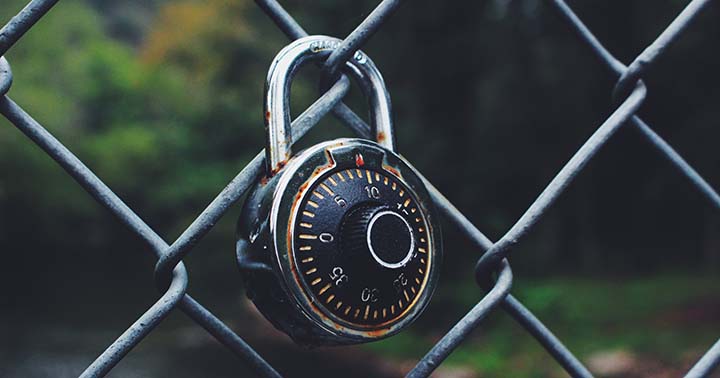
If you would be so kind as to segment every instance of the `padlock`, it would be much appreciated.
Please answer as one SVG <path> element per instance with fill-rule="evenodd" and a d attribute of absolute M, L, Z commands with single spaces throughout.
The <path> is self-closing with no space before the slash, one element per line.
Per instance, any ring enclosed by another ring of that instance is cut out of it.
<path fill-rule="evenodd" d="M 265 105 L 265 120 L 267 132 L 266 159 L 266 174 L 246 199 L 238 225 L 237 257 L 247 294 L 261 313 L 278 329 L 286 333 L 299 344 L 311 346 L 352 344 L 373 341 L 395 334 L 413 322 L 427 305 L 437 282 L 442 253 L 440 229 L 428 191 L 416 170 L 395 152 L 390 100 L 381 75 L 372 61 L 360 51 L 346 64 L 344 72 L 356 79 L 368 99 L 376 141 L 348 138 L 326 141 L 293 155 L 288 93 L 294 75 L 301 65 L 310 60 L 323 61 L 340 44 L 340 40 L 324 36 L 311 36 L 297 40 L 286 47 L 276 56 L 267 78 Z"/>

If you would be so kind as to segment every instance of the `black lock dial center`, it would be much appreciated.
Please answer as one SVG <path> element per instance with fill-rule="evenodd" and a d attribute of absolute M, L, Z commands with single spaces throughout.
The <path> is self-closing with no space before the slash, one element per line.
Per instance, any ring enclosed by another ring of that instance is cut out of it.
<path fill-rule="evenodd" d="M 412 235 L 412 231 L 408 223 L 405 219 L 395 212 L 386 210 L 375 214 L 368 225 L 366 241 L 372 255 L 378 263 L 388 268 L 398 268 L 403 266 L 412 256 L 414 246 Z"/>
<path fill-rule="evenodd" d="M 370 255 L 373 262 L 385 268 L 394 269 L 404 266 L 412 257 L 414 249 L 414 241 L 411 226 L 400 214 L 383 206 L 375 205 L 366 205 L 348 214 L 345 218 L 343 224 L 343 231 L 344 247 L 349 253 Z"/>
<path fill-rule="evenodd" d="M 298 269 L 297 273 L 315 304 L 324 312 L 351 327 L 371 327 L 390 324 L 403 318 L 423 293 L 432 262 L 431 238 L 424 214 L 413 193 L 401 180 L 385 171 L 351 167 L 342 167 L 323 175 L 307 189 L 299 206 L 293 230 L 293 257 Z"/>

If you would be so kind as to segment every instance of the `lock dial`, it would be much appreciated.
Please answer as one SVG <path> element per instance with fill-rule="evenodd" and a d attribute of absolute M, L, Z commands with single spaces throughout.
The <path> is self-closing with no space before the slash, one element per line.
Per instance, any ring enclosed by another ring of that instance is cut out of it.
<path fill-rule="evenodd" d="M 312 146 L 292 157 L 277 175 L 259 184 L 246 200 L 238 225 L 237 256 L 249 297 L 272 324 L 302 345 L 343 345 L 374 341 L 396 334 L 416 320 L 427 305 L 437 282 L 442 255 L 441 232 L 430 196 L 421 175 L 399 155 L 371 141 L 360 139 L 335 139 Z"/>
<path fill-rule="evenodd" d="M 392 174 L 382 169 L 353 166 L 335 169 L 316 180 L 305 192 L 296 213 L 292 235 L 293 257 L 296 273 L 306 293 L 324 314 L 345 326 L 361 329 L 389 325 L 402 319 L 424 291 L 429 275 L 429 266 L 433 263 L 426 216 L 418 205 L 415 193 Z"/>

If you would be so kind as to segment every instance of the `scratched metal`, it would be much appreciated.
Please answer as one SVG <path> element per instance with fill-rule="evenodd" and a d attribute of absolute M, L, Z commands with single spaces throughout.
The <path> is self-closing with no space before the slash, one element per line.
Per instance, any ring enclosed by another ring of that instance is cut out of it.
<path fill-rule="evenodd" d="M 427 377 L 471 333 L 492 310 L 501 308 L 526 329 L 572 377 L 589 377 L 593 376 L 547 327 L 510 294 L 512 275 L 507 258 L 510 252 L 542 217 L 548 207 L 558 199 L 570 183 L 620 127 L 629 123 L 637 130 L 697 188 L 715 209 L 720 210 L 720 196 L 692 166 L 635 114 L 645 98 L 647 90 L 642 82 L 643 72 L 664 55 L 710 1 L 692 0 L 672 23 L 627 66 L 614 57 L 599 41 L 563 0 L 547 0 L 561 15 L 580 39 L 618 78 L 611 97 L 616 109 L 576 152 L 509 231 L 494 244 L 481 232 L 427 180 L 428 189 L 439 210 L 484 253 L 476 266 L 476 281 L 488 291 L 478 302 L 407 374 L 412 377 Z M 189 280 L 182 260 L 262 174 L 265 156 L 264 149 L 230 182 L 184 232 L 170 246 L 66 147 L 7 96 L 12 83 L 10 64 L 3 56 L 38 21 L 56 4 L 59 0 L 33 0 L 0 30 L 0 113 L 47 153 L 93 197 L 147 244 L 158 258 L 155 278 L 161 297 L 111 344 L 80 376 L 97 377 L 105 375 L 174 309 L 178 308 L 237 355 L 260 376 L 279 377 L 279 373 L 218 318 L 187 294 Z M 339 74 L 339 68 L 369 40 L 400 6 L 400 0 L 383 0 L 344 40 L 322 65 L 322 95 L 292 123 L 292 140 L 297 141 L 324 116 L 330 112 L 361 137 L 369 138 L 372 134 L 369 125 L 341 102 L 349 88 L 349 79 Z M 291 40 L 306 36 L 306 32 L 276 0 L 255 0 L 258 5 Z M 720 362 L 720 339 L 701 358 L 685 375 L 689 378 L 707 377 Z"/>

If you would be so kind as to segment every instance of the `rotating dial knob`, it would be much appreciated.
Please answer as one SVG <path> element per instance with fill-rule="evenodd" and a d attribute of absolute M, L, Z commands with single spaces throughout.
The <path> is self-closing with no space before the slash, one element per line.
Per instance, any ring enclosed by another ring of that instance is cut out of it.
<path fill-rule="evenodd" d="M 362 206 L 346 215 L 343 223 L 342 236 L 344 252 L 356 255 L 357 259 L 364 257 L 372 258 L 370 262 L 391 269 L 402 268 L 412 258 L 415 247 L 412 228 L 406 219 L 397 212 L 380 205 Z"/>

